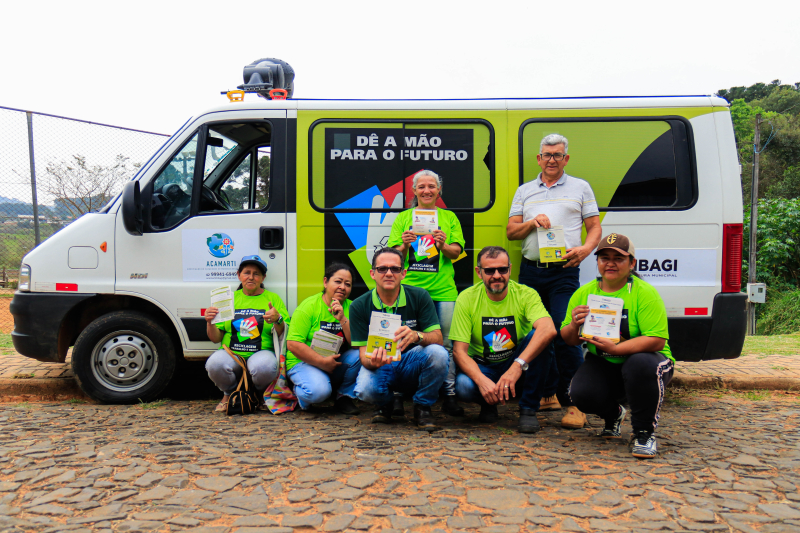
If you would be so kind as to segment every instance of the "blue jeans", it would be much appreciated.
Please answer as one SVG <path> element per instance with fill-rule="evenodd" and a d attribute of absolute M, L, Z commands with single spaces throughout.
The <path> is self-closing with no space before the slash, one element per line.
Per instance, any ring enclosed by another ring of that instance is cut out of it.
<path fill-rule="evenodd" d="M 519 282 L 536 290 L 552 319 L 558 331 L 565 317 L 569 299 L 579 287 L 579 267 L 564 268 L 560 265 L 548 268 L 539 268 L 533 263 L 523 261 L 520 269 Z M 556 395 L 561 405 L 566 406 L 573 405 L 568 393 L 570 382 L 583 362 L 583 354 L 580 347 L 567 345 L 559 334 L 554 341 L 554 350 L 555 354 L 548 373 L 544 389 L 544 397 Z"/>
<path fill-rule="evenodd" d="M 344 396 L 355 398 L 354 389 L 357 376 L 361 367 L 358 349 L 351 349 L 341 354 L 338 360 L 341 364 L 330 374 L 310 364 L 300 361 L 287 371 L 287 376 L 294 385 L 294 392 L 299 402 L 300 407 L 304 410 L 327 399 L 336 391 L 337 397 Z"/>
<path fill-rule="evenodd" d="M 545 379 L 553 358 L 553 349 L 551 343 L 530 363 L 528 370 L 523 373 L 516 385 L 516 395 L 519 399 L 519 408 L 524 409 L 539 410 L 540 401 L 543 396 Z M 514 361 L 524 351 L 533 335 L 535 330 L 532 330 L 517 347 L 513 356 L 504 361 L 492 364 L 478 364 L 482 374 L 496 383 L 512 364 L 517 365 Z M 459 371 L 456 380 L 456 392 L 459 400 L 467 402 L 478 403 L 482 405 L 486 403 L 478 387 L 470 377 Z"/>
<path fill-rule="evenodd" d="M 438 392 L 448 372 L 448 352 L 440 345 L 430 345 L 423 347 L 418 346 L 402 354 L 401 360 L 381 367 L 376 370 L 370 370 L 362 366 L 356 379 L 355 394 L 359 400 L 382 407 L 392 404 L 393 392 L 412 393 L 414 403 L 425 406 L 431 406 L 438 400 Z"/>

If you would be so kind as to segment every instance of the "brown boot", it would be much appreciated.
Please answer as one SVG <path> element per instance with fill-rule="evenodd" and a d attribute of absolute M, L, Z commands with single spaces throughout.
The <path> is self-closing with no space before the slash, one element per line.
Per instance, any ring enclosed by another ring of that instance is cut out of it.
<path fill-rule="evenodd" d="M 574 406 L 567 407 L 567 412 L 562 419 L 561 424 L 562 427 L 572 429 L 578 429 L 583 428 L 586 423 L 586 415 L 583 413 Z"/>
<path fill-rule="evenodd" d="M 555 394 L 549 397 L 544 397 L 540 400 L 540 404 L 539 411 L 551 411 L 560 410 L 562 407 L 557 398 Z"/>

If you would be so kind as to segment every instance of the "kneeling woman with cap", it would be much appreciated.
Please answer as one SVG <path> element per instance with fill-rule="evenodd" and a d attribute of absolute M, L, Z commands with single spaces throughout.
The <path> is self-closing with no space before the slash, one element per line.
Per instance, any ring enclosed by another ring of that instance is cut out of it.
<path fill-rule="evenodd" d="M 572 345 L 588 342 L 588 353 L 583 364 L 572 379 L 569 392 L 572 400 L 581 411 L 597 415 L 605 420 L 605 427 L 599 436 L 610 438 L 621 436 L 621 427 L 628 411 L 619 403 L 626 397 L 631 410 L 631 421 L 634 433 L 633 456 L 641 458 L 653 458 L 656 453 L 655 431 L 666 385 L 673 378 L 674 360 L 667 342 L 669 338 L 666 311 L 663 301 L 654 287 L 638 277 L 635 271 L 634 246 L 627 237 L 619 234 L 611 234 L 601 240 L 595 253 L 600 277 L 578 289 L 570 300 L 560 334 L 566 343 Z M 580 329 L 589 313 L 587 302 L 589 294 L 622 299 L 624 303 L 620 325 L 620 342 L 616 344 L 610 340 L 594 336 L 587 338 L 580 336 Z"/>
<path fill-rule="evenodd" d="M 283 333 L 288 312 L 284 303 L 278 295 L 264 289 L 263 283 L 267 270 L 267 264 L 257 255 L 243 257 L 239 265 L 237 274 L 241 283 L 234 294 L 234 304 L 235 314 L 233 320 L 211 324 L 218 313 L 216 306 L 206 309 L 207 334 L 211 342 L 221 343 L 245 359 L 257 391 L 263 392 L 278 375 L 278 361 L 273 349 L 273 327 L 279 337 Z M 222 401 L 216 407 L 216 411 L 226 411 L 229 394 L 235 390 L 243 370 L 223 348 L 212 354 L 206 363 L 206 369 L 211 379 L 224 394 Z M 261 410 L 268 410 L 262 399 Z"/>

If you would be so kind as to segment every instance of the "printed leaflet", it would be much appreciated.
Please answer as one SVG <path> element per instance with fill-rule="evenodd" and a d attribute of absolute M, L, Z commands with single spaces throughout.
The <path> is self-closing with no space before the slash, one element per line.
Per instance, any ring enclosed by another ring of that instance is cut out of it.
<path fill-rule="evenodd" d="M 431 210 L 415 209 L 412 215 L 412 223 L 411 230 L 414 234 L 421 235 L 425 235 L 432 234 L 438 227 L 438 218 L 436 209 Z"/>
<path fill-rule="evenodd" d="M 401 352 L 397 348 L 397 344 L 394 339 L 395 332 L 402 326 L 401 317 L 397 315 L 372 311 L 366 348 L 366 356 L 371 357 L 375 349 L 382 347 L 386 350 L 387 356 L 391 357 L 394 361 L 399 361 L 401 357 Z"/>
<path fill-rule="evenodd" d="M 310 347 L 318 354 L 324 357 L 328 357 L 337 354 L 343 343 L 343 338 L 323 330 L 319 330 L 314 333 Z"/>
<path fill-rule="evenodd" d="M 537 233 L 539 248 L 540 262 L 556 262 L 564 260 L 566 253 L 565 239 L 563 226 L 553 226 L 549 229 L 543 228 L 537 228 Z"/>
<path fill-rule="evenodd" d="M 211 289 L 211 307 L 218 307 L 218 313 L 212 321 L 212 324 L 233 320 L 234 316 L 234 299 L 232 289 L 228 286 Z"/>
<path fill-rule="evenodd" d="M 624 302 L 621 298 L 607 297 L 590 294 L 588 297 L 589 314 L 587 315 L 581 330 L 581 337 L 587 338 L 592 337 L 599 337 L 607 339 L 617 343 L 621 340 L 620 335 L 620 324 Z"/>

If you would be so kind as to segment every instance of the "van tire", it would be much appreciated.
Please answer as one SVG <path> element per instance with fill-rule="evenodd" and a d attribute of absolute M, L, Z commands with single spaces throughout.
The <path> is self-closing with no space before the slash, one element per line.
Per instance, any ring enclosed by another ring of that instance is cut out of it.
<path fill-rule="evenodd" d="M 79 385 L 83 392 L 98 402 L 120 404 L 151 401 L 163 391 L 174 374 L 176 366 L 175 348 L 170 335 L 147 314 L 134 311 L 116 311 L 102 316 L 90 323 L 81 333 L 75 343 L 72 354 L 72 370 Z"/>

